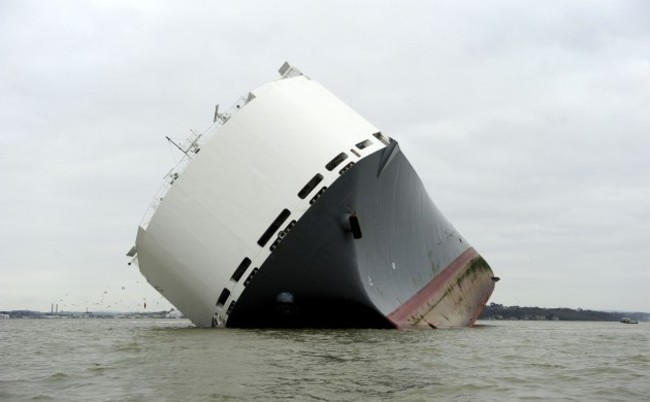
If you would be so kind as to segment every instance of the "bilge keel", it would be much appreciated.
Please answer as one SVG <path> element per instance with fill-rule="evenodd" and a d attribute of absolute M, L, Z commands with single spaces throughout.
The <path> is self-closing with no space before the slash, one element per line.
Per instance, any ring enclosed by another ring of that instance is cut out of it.
<path fill-rule="evenodd" d="M 321 86 L 287 63 L 280 68 L 282 78 L 255 89 L 226 112 L 215 111 L 214 125 L 203 134 L 194 134 L 180 147 L 185 156 L 166 177 L 166 182 L 138 228 L 135 246 L 128 253 L 148 282 L 197 326 L 260 327 L 350 327 L 395 328 L 418 326 L 435 328 L 473 325 L 493 290 L 496 279 L 488 264 L 439 212 L 396 141 L 388 137 Z"/>

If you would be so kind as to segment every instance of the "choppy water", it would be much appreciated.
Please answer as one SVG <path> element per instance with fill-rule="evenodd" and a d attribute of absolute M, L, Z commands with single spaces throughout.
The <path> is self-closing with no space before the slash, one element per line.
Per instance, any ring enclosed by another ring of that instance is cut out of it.
<path fill-rule="evenodd" d="M 125 401 L 279 400 L 374 401 L 567 400 L 584 401 L 607 400 L 650 400 L 650 324 L 626 325 L 618 323 L 538 322 L 480 322 L 476 328 L 445 330 L 259 330 L 197 329 L 184 320 L 3 320 L 0 324 L 0 400 Z"/>

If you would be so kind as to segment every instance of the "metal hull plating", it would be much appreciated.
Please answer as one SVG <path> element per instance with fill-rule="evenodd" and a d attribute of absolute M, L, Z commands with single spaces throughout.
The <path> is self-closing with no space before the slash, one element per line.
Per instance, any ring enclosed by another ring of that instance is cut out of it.
<path fill-rule="evenodd" d="M 430 199 L 417 175 L 394 141 L 389 146 L 358 163 L 337 180 L 296 224 L 265 262 L 236 302 L 228 321 L 228 326 L 245 327 L 367 327 L 384 328 L 413 326 L 444 327 L 472 325 L 487 301 L 494 287 L 492 270 L 441 214 Z M 356 240 L 345 219 L 353 213 L 357 216 L 362 236 Z"/>
<path fill-rule="evenodd" d="M 412 326 L 440 327 L 472 325 L 495 287 L 491 268 L 438 211 L 417 175 L 394 141 L 382 135 L 380 131 L 311 79 L 283 66 L 284 78 L 254 90 L 232 115 L 214 115 L 222 120 L 217 133 L 204 144 L 193 140 L 186 167 L 170 171 L 168 185 L 155 201 L 137 233 L 136 244 L 129 253 L 149 283 L 198 326 L 267 327 L 369 327 L 384 328 Z"/>

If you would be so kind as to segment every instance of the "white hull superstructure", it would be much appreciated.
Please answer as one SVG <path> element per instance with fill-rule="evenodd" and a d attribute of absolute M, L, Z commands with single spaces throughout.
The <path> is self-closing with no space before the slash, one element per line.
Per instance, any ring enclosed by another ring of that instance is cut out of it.
<path fill-rule="evenodd" d="M 215 114 L 216 123 L 206 135 L 189 139 L 184 162 L 167 176 L 168 182 L 138 229 L 135 247 L 129 253 L 151 285 L 198 326 L 320 326 L 340 326 L 471 325 L 494 288 L 491 269 L 435 208 L 414 171 L 392 140 L 317 83 L 285 63 L 281 71 L 283 78 L 255 89 L 229 113 Z M 452 301 L 448 287 L 455 281 L 466 285 Z M 436 321 L 440 310 L 443 316 L 456 318 Z M 397 239 L 405 237 L 410 245 Z M 412 228 L 415 222 L 423 228 Z"/>

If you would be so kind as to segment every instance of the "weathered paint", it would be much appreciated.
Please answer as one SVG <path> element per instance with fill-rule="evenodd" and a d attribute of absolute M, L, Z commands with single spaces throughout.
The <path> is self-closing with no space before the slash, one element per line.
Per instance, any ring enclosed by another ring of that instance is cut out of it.
<path fill-rule="evenodd" d="M 494 288 L 492 279 L 493 274 L 491 269 L 485 261 L 472 247 L 464 252 L 428 284 L 399 308 L 392 313 L 388 317 L 396 327 L 421 326 L 436 328 L 463 326 L 472 326 L 479 316 Z"/>

